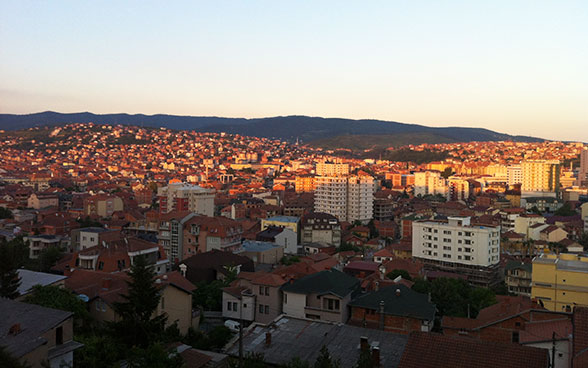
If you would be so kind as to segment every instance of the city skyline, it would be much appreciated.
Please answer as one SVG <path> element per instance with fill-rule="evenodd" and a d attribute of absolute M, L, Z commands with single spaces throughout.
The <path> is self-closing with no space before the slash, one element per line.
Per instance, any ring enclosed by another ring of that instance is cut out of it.
<path fill-rule="evenodd" d="M 249 118 L 294 115 L 386 120 L 434 126 L 461 126 L 485 128 L 514 135 L 531 135 L 547 139 L 588 141 L 587 123 L 588 107 L 583 98 L 588 91 L 588 77 L 584 67 L 588 62 L 588 47 L 583 41 L 588 33 L 587 5 L 583 2 L 495 2 L 487 4 L 461 2 L 412 4 L 398 2 L 361 4 L 335 2 L 282 4 L 258 2 L 177 3 L 172 7 L 154 3 L 56 3 L 2 2 L 0 6 L 0 44 L 0 112 L 23 114 L 49 110 L 62 112 L 129 113 L 240 117 Z"/>

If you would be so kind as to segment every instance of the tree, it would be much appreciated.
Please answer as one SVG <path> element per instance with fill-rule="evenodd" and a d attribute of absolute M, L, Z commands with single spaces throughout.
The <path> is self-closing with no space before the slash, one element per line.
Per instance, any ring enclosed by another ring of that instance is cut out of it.
<path fill-rule="evenodd" d="M 398 269 L 394 269 L 386 275 L 386 277 L 392 280 L 396 279 L 399 276 L 406 280 L 412 280 L 412 278 L 406 270 Z"/>
<path fill-rule="evenodd" d="M 13 215 L 11 211 L 10 210 L 3 207 L 0 207 L 0 219 L 12 219 L 13 217 Z"/>
<path fill-rule="evenodd" d="M 372 355 L 369 349 L 365 349 L 360 351 L 360 355 L 358 359 L 358 360 L 354 366 L 354 368 L 372 368 L 374 367 L 374 363 Z"/>
<path fill-rule="evenodd" d="M 294 357 L 290 362 L 283 366 L 283 368 L 311 368 L 311 366 L 309 362 L 298 357 Z"/>
<path fill-rule="evenodd" d="M 567 203 L 564 203 L 562 207 L 561 207 L 554 212 L 554 215 L 559 216 L 572 216 L 577 215 L 576 211 L 572 210 L 569 202 L 565 202 Z"/>
<path fill-rule="evenodd" d="M 47 308 L 51 308 L 71 312 L 74 314 L 74 318 L 82 321 L 86 321 L 90 318 L 89 313 L 84 302 L 73 293 L 66 289 L 61 288 L 57 286 L 48 286 L 34 285 L 32 292 L 27 295 L 24 300 L 26 303 L 39 305 Z"/>
<path fill-rule="evenodd" d="M 142 368 L 146 367 L 153 368 L 179 368 L 184 366 L 182 357 L 177 353 L 169 353 L 161 344 L 155 343 L 144 348 L 134 347 L 131 349 L 127 358 L 127 367 L 132 368 Z"/>
<path fill-rule="evenodd" d="M 44 249 L 39 253 L 38 262 L 38 268 L 40 272 L 50 272 L 52 267 L 63 257 L 63 253 L 61 249 L 57 247 L 51 247 Z"/>
<path fill-rule="evenodd" d="M 120 345 L 116 341 L 116 340 L 106 334 L 102 335 L 97 335 L 88 336 L 82 335 L 76 335 L 75 339 L 84 345 L 83 347 L 74 351 L 74 359 L 77 366 L 88 368 L 119 368 L 120 364 L 119 361 L 124 352 Z"/>
<path fill-rule="evenodd" d="M 4 346 L 0 346 L 0 366 L 4 368 L 30 368 L 30 366 L 26 364 L 22 363 L 16 358 L 9 354 Z"/>
<path fill-rule="evenodd" d="M 152 342 L 156 341 L 163 332 L 167 317 L 165 315 L 153 316 L 161 299 L 161 294 L 154 281 L 154 274 L 151 268 L 149 268 L 144 257 L 137 256 L 128 274 L 131 280 L 127 281 L 128 287 L 128 293 L 120 296 L 126 301 L 114 303 L 114 309 L 121 320 L 111 323 L 111 326 L 116 332 L 123 342 L 129 347 L 137 346 L 144 349 L 148 347 Z"/>
<path fill-rule="evenodd" d="M 18 289 L 21 282 L 17 270 L 18 267 L 16 258 L 14 248 L 7 243 L 2 243 L 0 246 L 0 297 L 4 297 L 14 299 L 20 295 Z"/>
<path fill-rule="evenodd" d="M 441 174 L 441 178 L 442 177 L 446 179 L 447 179 L 454 174 L 454 173 L 451 167 L 447 167 Z"/>
<path fill-rule="evenodd" d="M 295 255 L 290 255 L 292 256 L 284 256 L 280 259 L 280 263 L 287 266 L 300 262 L 300 258 L 299 257 Z"/>
<path fill-rule="evenodd" d="M 339 360 L 337 359 L 333 359 L 330 355 L 329 351 L 325 345 L 323 345 L 315 362 L 314 367 L 315 368 L 340 368 L 341 365 Z"/>

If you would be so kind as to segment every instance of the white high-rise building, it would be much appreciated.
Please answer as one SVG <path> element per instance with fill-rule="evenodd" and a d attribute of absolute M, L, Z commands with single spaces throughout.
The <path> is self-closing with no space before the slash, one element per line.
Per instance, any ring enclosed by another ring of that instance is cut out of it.
<path fill-rule="evenodd" d="M 522 174 L 522 170 L 521 165 L 512 165 L 507 167 L 507 183 L 510 187 L 517 184 L 521 184 L 523 179 Z"/>
<path fill-rule="evenodd" d="M 345 221 L 352 222 L 358 220 L 362 222 L 367 222 L 373 218 L 373 196 L 375 189 L 375 185 L 373 177 L 366 175 L 358 175 L 356 176 L 321 176 L 315 177 L 315 190 L 314 194 L 315 212 L 321 212 L 328 213 L 335 216 L 341 221 Z"/>
<path fill-rule="evenodd" d="M 522 178 L 522 185 L 521 190 L 524 197 L 554 195 L 559 191 L 560 179 L 560 162 L 557 160 L 529 160 L 521 162 Z"/>
<path fill-rule="evenodd" d="M 500 281 L 498 273 L 498 267 L 500 260 L 500 227 L 471 225 L 471 217 L 449 217 L 446 222 L 426 220 L 412 222 L 412 256 L 423 261 L 426 269 L 447 271 L 466 275 L 469 282 L 476 285 L 487 286 L 495 284 Z"/>
<path fill-rule="evenodd" d="M 446 196 L 448 192 L 447 180 L 441 176 L 440 172 L 432 171 L 426 171 L 424 172 L 415 172 L 414 196 L 418 196 L 419 195 L 424 196 L 429 194 L 432 195 L 438 195 Z"/>
<path fill-rule="evenodd" d="M 344 176 L 349 175 L 350 167 L 349 169 L 349 164 L 342 163 L 338 162 L 333 163 L 327 162 L 320 162 L 316 164 L 315 171 L 316 175 L 323 176 Z"/>

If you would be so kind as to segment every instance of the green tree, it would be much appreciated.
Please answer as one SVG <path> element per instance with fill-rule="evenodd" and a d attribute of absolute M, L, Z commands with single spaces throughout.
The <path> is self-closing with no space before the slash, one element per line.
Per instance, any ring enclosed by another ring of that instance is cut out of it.
<path fill-rule="evenodd" d="M 7 352 L 5 347 L 1 346 L 0 347 L 0 366 L 4 368 L 30 368 L 30 366 L 26 364 L 22 363 L 16 358 Z"/>
<path fill-rule="evenodd" d="M 284 365 L 283 368 L 311 368 L 311 366 L 309 362 L 298 357 L 294 357 L 291 361 Z"/>
<path fill-rule="evenodd" d="M 12 213 L 9 209 L 2 207 L 0 207 L 0 219 L 11 219 L 13 218 L 13 214 Z"/>
<path fill-rule="evenodd" d="M 569 202 L 565 202 L 567 203 L 564 203 L 562 207 L 561 207 L 554 212 L 554 215 L 559 216 L 572 216 L 577 215 L 576 211 L 572 210 Z"/>
<path fill-rule="evenodd" d="M 57 247 L 48 247 L 50 248 L 43 249 L 40 253 L 37 260 L 38 262 L 38 270 L 41 272 L 46 272 L 46 273 L 50 272 L 52 267 L 63 257 L 63 253 L 61 249 Z"/>
<path fill-rule="evenodd" d="M 333 359 L 330 355 L 329 351 L 325 345 L 323 345 L 315 362 L 314 367 L 315 368 L 340 368 L 341 365 L 339 360 L 337 359 Z"/>
<path fill-rule="evenodd" d="M 396 269 L 394 269 L 386 275 L 386 277 L 392 280 L 396 279 L 399 276 L 406 280 L 412 280 L 412 278 L 406 270 Z"/>
<path fill-rule="evenodd" d="M 354 368 L 372 368 L 374 367 L 374 363 L 372 355 L 369 349 L 365 349 L 360 351 L 360 355 L 358 359 L 358 360 L 354 366 Z"/>
<path fill-rule="evenodd" d="M 75 294 L 66 289 L 61 288 L 57 286 L 48 286 L 34 285 L 32 291 L 32 292 L 27 295 L 24 300 L 27 303 L 34 304 L 49 308 L 57 309 L 74 313 L 74 318 L 81 321 L 88 321 L 90 317 L 89 313 L 84 302 L 78 298 Z"/>
<path fill-rule="evenodd" d="M 446 179 L 453 175 L 454 173 L 451 167 L 447 167 L 441 174 L 442 177 Z"/>
<path fill-rule="evenodd" d="M 2 243 L 0 246 L 0 297 L 4 297 L 14 299 L 19 296 L 18 289 L 21 283 L 17 270 L 18 267 L 14 248 L 7 243 Z"/>
<path fill-rule="evenodd" d="M 471 289 L 468 298 L 468 304 L 470 304 L 470 314 L 473 316 L 477 316 L 480 310 L 496 303 L 495 293 L 492 289 L 477 287 Z"/>
<path fill-rule="evenodd" d="M 111 323 L 111 326 L 124 343 L 129 347 L 137 346 L 144 349 L 156 341 L 163 332 L 167 317 L 165 315 L 153 316 L 161 299 L 161 294 L 154 281 L 154 274 L 151 268 L 149 268 L 144 257 L 140 256 L 134 258 L 134 263 L 129 272 L 130 280 L 127 281 L 128 287 L 128 293 L 120 296 L 126 301 L 114 303 L 114 309 L 121 320 Z"/>
<path fill-rule="evenodd" d="M 165 349 L 160 343 L 154 343 L 144 348 L 134 347 L 130 350 L 126 360 L 129 368 L 180 368 L 185 366 L 182 357 L 176 353 L 171 353 Z"/>
<path fill-rule="evenodd" d="M 420 293 L 426 294 L 430 292 L 431 291 L 431 287 L 430 283 L 426 280 L 422 278 L 416 278 L 412 287 L 412 291 L 413 290 Z"/>
<path fill-rule="evenodd" d="M 124 352 L 120 345 L 110 336 L 106 334 L 97 335 L 76 335 L 75 340 L 83 344 L 83 347 L 74 351 L 74 360 L 77 366 L 88 368 L 119 368 L 120 366 L 119 361 Z"/>
<path fill-rule="evenodd" d="M 300 258 L 298 256 L 294 255 L 289 255 L 291 256 L 284 256 L 280 259 L 280 263 L 284 265 L 292 265 L 292 264 L 300 262 Z"/>

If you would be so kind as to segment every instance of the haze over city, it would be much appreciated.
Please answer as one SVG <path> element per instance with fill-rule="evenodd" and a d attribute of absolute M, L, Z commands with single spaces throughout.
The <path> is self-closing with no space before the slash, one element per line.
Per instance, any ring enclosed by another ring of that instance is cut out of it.
<path fill-rule="evenodd" d="M 582 1 L 405 2 L 395 1 L 360 3 L 335 1 L 286 3 L 269 1 L 229 2 L 176 2 L 172 5 L 154 1 L 131 2 L 1 1 L 0 6 L 0 112 L 21 114 L 45 111 L 72 112 L 170 114 L 203 116 L 262 117 L 293 114 L 328 117 L 373 118 L 434 126 L 462 126 L 486 128 L 505 133 L 536 136 L 547 139 L 588 141 L 588 102 L 588 79 L 585 67 L 588 63 L 588 3 Z"/>

